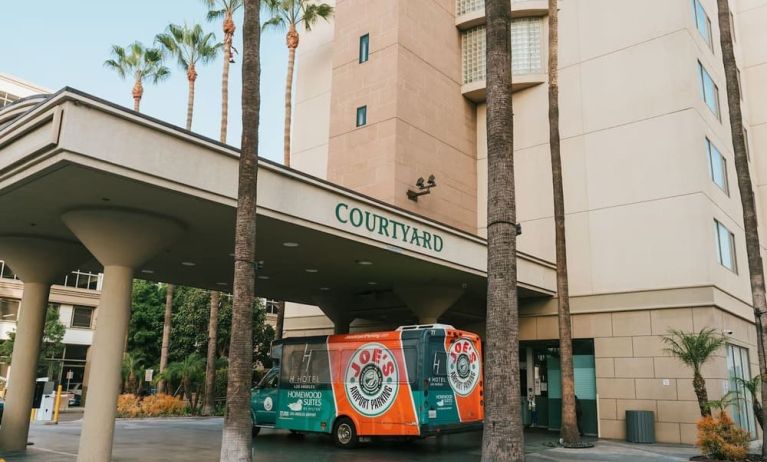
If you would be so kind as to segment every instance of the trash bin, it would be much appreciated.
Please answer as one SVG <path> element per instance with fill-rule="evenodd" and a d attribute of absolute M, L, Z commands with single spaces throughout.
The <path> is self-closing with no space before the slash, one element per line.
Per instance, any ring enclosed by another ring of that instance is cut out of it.
<path fill-rule="evenodd" d="M 654 424 L 654 412 L 650 411 L 627 410 L 625 413 L 626 429 L 626 437 L 627 441 L 635 443 L 655 443 Z"/>

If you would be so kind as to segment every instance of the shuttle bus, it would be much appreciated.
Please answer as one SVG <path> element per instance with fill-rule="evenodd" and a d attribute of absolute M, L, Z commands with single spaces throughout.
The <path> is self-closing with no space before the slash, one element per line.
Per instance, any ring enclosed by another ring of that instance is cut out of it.
<path fill-rule="evenodd" d="M 272 349 L 276 364 L 251 392 L 251 414 L 255 436 L 262 427 L 292 430 L 297 433 L 314 432 L 330 434 L 338 447 L 349 448 L 375 437 L 421 438 L 441 434 L 482 429 L 483 416 L 483 375 L 481 341 L 478 335 L 441 324 L 399 327 L 396 331 L 288 338 L 273 342 Z"/>

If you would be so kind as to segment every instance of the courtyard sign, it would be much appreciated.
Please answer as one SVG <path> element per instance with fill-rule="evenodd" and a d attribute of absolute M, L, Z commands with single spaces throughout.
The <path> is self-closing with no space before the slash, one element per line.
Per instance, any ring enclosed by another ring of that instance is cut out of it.
<path fill-rule="evenodd" d="M 445 245 L 442 237 L 406 224 L 391 218 L 384 217 L 373 212 L 355 207 L 351 207 L 345 203 L 338 203 L 335 209 L 335 216 L 338 222 L 358 228 L 363 227 L 369 231 L 393 240 L 399 241 L 440 253 Z"/>

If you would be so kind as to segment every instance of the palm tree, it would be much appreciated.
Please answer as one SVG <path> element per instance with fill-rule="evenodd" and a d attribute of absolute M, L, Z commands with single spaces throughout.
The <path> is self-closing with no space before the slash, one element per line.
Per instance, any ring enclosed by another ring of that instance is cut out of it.
<path fill-rule="evenodd" d="M 202 413 L 205 415 L 210 415 L 214 412 L 215 390 L 216 360 L 217 333 L 218 329 L 218 316 L 220 293 L 213 290 L 210 294 L 210 304 L 209 327 L 205 379 L 205 393 Z"/>
<path fill-rule="evenodd" d="M 297 30 L 302 23 L 307 31 L 321 19 L 329 20 L 333 13 L 333 7 L 324 3 L 318 3 L 308 0 L 262 0 L 265 11 L 270 17 L 263 25 L 263 29 L 267 30 L 272 28 L 287 29 L 286 40 L 288 51 L 288 64 L 285 89 L 284 140 L 283 152 L 285 165 L 290 167 L 290 149 L 291 141 L 290 137 L 291 127 L 292 93 L 293 75 L 296 49 L 299 45 L 299 34 Z"/>
<path fill-rule="evenodd" d="M 168 24 L 165 33 L 158 34 L 155 40 L 165 52 L 177 59 L 179 67 L 185 71 L 188 79 L 188 101 L 187 108 L 186 129 L 191 131 L 195 91 L 195 82 L 198 76 L 197 65 L 207 63 L 216 58 L 223 44 L 215 42 L 215 33 L 205 33 L 199 23 L 192 26 L 186 24 L 182 26 L 174 24 Z"/>
<path fill-rule="evenodd" d="M 223 63 L 220 134 L 220 142 L 227 143 L 228 115 L 228 98 L 229 70 L 230 64 L 234 63 L 233 54 L 235 50 L 233 46 L 233 40 L 236 27 L 233 16 L 236 11 L 241 8 L 243 4 L 242 0 L 202 0 L 208 9 L 207 18 L 210 22 L 223 17 Z M 211 292 L 208 344 L 208 351 L 206 367 L 205 398 L 203 408 L 203 414 L 208 415 L 213 413 L 214 407 L 214 386 L 216 369 L 215 365 L 216 355 L 218 316 L 220 294 L 216 292 Z"/>
<path fill-rule="evenodd" d="M 143 84 L 145 80 L 156 84 L 170 76 L 170 71 L 163 63 L 163 57 L 160 50 L 153 48 L 146 48 L 141 42 L 135 41 L 124 48 L 117 45 L 112 45 L 111 58 L 104 61 L 104 66 L 117 72 L 120 77 L 124 79 L 129 77 L 133 78 L 134 84 L 132 90 L 132 94 L 134 102 L 134 110 L 138 112 L 140 108 L 140 104 L 144 91 Z"/>
<path fill-rule="evenodd" d="M 744 379 L 736 376 L 737 377 L 733 377 L 739 390 L 738 395 L 745 395 L 744 391 L 750 395 L 752 403 L 752 408 L 756 419 L 762 429 L 764 429 L 764 418 L 762 406 L 759 400 L 759 393 L 760 386 L 763 381 L 762 376 L 756 376 L 749 380 Z M 744 396 L 739 396 L 739 399 L 746 401 L 748 397 Z"/>
<path fill-rule="evenodd" d="M 548 93 L 549 103 L 549 131 L 553 192 L 555 232 L 555 247 L 557 271 L 558 322 L 559 326 L 562 405 L 561 410 L 561 436 L 565 444 L 574 444 L 579 442 L 580 438 L 577 422 L 574 381 L 571 321 L 569 301 L 569 285 L 567 261 L 563 181 L 560 142 L 559 122 L 558 51 L 559 36 L 558 23 L 558 0 L 549 0 L 548 6 L 549 36 L 549 58 L 548 65 L 549 89 Z"/>
<path fill-rule="evenodd" d="M 663 342 L 668 346 L 664 349 L 693 370 L 693 385 L 702 417 L 712 415 L 708 403 L 708 396 L 705 381 L 700 373 L 703 365 L 711 356 L 717 350 L 726 342 L 722 336 L 715 334 L 714 328 L 703 328 L 697 333 L 671 329 L 668 334 L 662 337 Z"/>
<path fill-rule="evenodd" d="M 488 237 L 486 347 L 485 394 L 485 414 L 482 451 L 482 461 L 524 461 L 524 448 L 521 415 L 519 361 L 519 333 L 516 254 L 516 239 L 517 233 L 514 182 L 512 97 L 511 92 L 511 9 L 509 0 L 486 0 L 487 121 L 488 181 Z"/>
<path fill-rule="evenodd" d="M 223 144 L 227 142 L 228 115 L 228 93 L 229 71 L 230 64 L 234 62 L 233 55 L 234 50 L 233 45 L 233 40 L 236 28 L 233 18 L 234 13 L 243 6 L 243 0 L 203 0 L 203 3 L 208 7 L 207 19 L 211 21 L 223 18 L 223 32 L 224 36 L 223 45 L 223 64 L 222 87 L 222 101 L 220 135 L 220 140 Z"/>
<path fill-rule="evenodd" d="M 270 17 L 263 25 L 263 29 L 267 30 L 272 28 L 287 29 L 286 40 L 288 51 L 288 64 L 286 78 L 284 106 L 284 122 L 283 157 L 284 165 L 290 167 L 292 108 L 292 90 L 296 48 L 299 46 L 299 38 L 298 27 L 302 22 L 307 31 L 321 19 L 329 20 L 334 10 L 332 6 L 324 3 L 315 3 L 308 0 L 262 0 L 265 11 Z M 285 311 L 285 302 L 280 300 L 277 305 L 276 339 L 282 339 Z"/>
<path fill-rule="evenodd" d="M 195 352 L 185 358 L 181 361 L 169 364 L 166 370 L 161 373 L 159 377 L 167 382 L 173 382 L 179 384 L 185 399 L 193 411 L 197 408 L 197 399 L 199 395 L 199 390 L 204 378 L 204 359 Z"/>
<path fill-rule="evenodd" d="M 757 336 L 757 346 L 759 365 L 759 377 L 767 378 L 767 354 L 765 350 L 767 343 L 767 333 L 764 328 L 767 323 L 767 299 L 765 293 L 765 280 L 760 248 L 757 218 L 748 159 L 740 102 L 741 91 L 738 76 L 738 69 L 734 53 L 730 7 L 727 0 L 717 0 L 718 8 L 718 19 L 723 63 L 725 74 L 728 105 L 735 166 L 743 213 L 744 230 Z M 762 456 L 767 458 L 767 432 L 763 432 Z M 767 386 L 761 386 L 762 402 L 767 402 Z"/>
<path fill-rule="evenodd" d="M 260 100 L 260 0 L 244 0 L 242 95 L 242 129 L 238 181 L 238 200 L 235 236 L 235 254 L 232 313 L 226 407 L 220 460 L 224 462 L 243 462 L 251 460 L 252 428 L 250 413 L 250 390 L 252 375 L 253 344 L 252 339 L 252 312 L 255 292 L 257 175 L 258 171 L 258 136 Z"/>
<path fill-rule="evenodd" d="M 125 352 L 123 359 L 122 368 L 124 383 L 124 392 L 137 394 L 141 384 L 141 376 L 144 370 L 143 361 L 136 353 L 129 353 Z"/>
<path fill-rule="evenodd" d="M 175 287 L 173 284 L 166 284 L 166 295 L 163 330 L 161 348 L 159 370 L 159 374 L 163 373 L 167 367 L 168 363 L 169 346 L 171 329 L 173 300 Z M 158 381 L 157 392 L 160 393 L 166 393 L 166 381 L 162 379 Z"/>

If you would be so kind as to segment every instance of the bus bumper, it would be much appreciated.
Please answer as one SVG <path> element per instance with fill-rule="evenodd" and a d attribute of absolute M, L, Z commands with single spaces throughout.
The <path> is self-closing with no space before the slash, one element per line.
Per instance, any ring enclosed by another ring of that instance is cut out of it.
<path fill-rule="evenodd" d="M 476 421 L 478 422 L 459 423 L 453 424 L 431 425 L 429 424 L 421 425 L 421 436 L 426 437 L 431 436 L 435 436 L 443 434 L 450 434 L 466 432 L 479 431 L 483 429 L 483 421 Z"/>

